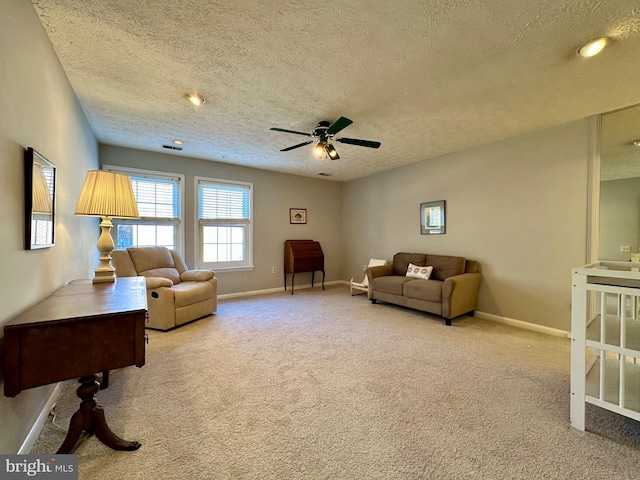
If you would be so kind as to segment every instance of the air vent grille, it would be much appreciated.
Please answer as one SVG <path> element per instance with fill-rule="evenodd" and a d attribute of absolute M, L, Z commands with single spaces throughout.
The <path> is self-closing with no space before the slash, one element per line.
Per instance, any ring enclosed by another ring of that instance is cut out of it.
<path fill-rule="evenodd" d="M 171 150 L 182 151 L 183 148 L 178 146 L 168 145 L 163 145 L 163 148 Z"/>

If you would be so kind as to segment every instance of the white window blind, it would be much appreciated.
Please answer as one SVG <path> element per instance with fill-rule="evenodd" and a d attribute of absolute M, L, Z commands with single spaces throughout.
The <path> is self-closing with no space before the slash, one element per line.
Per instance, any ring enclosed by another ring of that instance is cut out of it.
<path fill-rule="evenodd" d="M 202 220 L 221 220 L 225 222 L 229 220 L 246 221 L 250 220 L 250 188 L 246 185 L 224 184 L 218 184 L 199 180 L 199 218 Z"/>
<path fill-rule="evenodd" d="M 130 174 L 133 190 L 141 219 L 149 219 L 170 221 L 177 222 L 180 216 L 180 179 L 167 177 L 165 178 L 142 176 Z"/>

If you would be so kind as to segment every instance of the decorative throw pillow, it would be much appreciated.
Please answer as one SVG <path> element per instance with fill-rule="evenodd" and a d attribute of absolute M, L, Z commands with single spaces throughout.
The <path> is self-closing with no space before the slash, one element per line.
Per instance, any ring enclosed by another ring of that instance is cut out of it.
<path fill-rule="evenodd" d="M 433 269 L 433 266 L 419 266 L 409 263 L 407 271 L 405 276 L 420 279 L 429 279 Z"/>

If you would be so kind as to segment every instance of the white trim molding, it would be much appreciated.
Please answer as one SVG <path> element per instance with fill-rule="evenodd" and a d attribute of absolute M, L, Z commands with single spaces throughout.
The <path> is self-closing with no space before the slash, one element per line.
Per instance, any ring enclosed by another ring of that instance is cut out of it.
<path fill-rule="evenodd" d="M 566 338 L 570 338 L 570 332 L 545 326 L 501 316 L 484 312 L 476 311 L 475 316 L 484 319 L 507 325 L 516 327 L 549 335 Z"/>
<path fill-rule="evenodd" d="M 36 442 L 49 417 L 50 413 L 58 400 L 62 392 L 62 383 L 57 383 L 51 393 L 49 397 L 40 412 L 36 420 L 29 431 L 17 454 L 22 455 L 29 454 Z"/>

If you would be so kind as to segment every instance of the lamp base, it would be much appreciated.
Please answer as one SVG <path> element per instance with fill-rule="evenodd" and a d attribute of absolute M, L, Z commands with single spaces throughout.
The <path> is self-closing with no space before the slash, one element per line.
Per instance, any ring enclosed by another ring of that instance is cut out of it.
<path fill-rule="evenodd" d="M 110 273 L 106 272 L 98 272 L 96 269 L 94 278 L 92 279 L 93 283 L 100 283 L 111 282 L 111 283 L 115 282 L 116 278 L 113 272 Z"/>
<path fill-rule="evenodd" d="M 111 256 L 110 254 L 114 247 L 114 243 L 110 231 L 112 227 L 111 217 L 101 217 L 101 224 L 100 222 L 101 233 L 97 244 L 97 248 L 100 253 L 99 264 L 95 271 L 95 275 L 92 283 L 115 282 L 115 268 L 110 264 Z"/>

